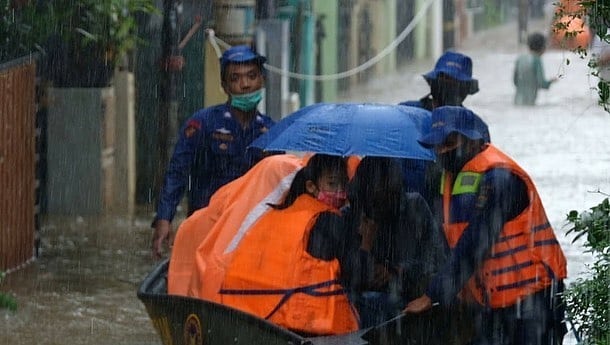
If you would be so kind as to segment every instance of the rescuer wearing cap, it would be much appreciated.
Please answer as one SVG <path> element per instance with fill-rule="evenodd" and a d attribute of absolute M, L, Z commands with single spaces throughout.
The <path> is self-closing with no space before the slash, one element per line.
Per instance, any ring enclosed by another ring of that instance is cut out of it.
<path fill-rule="evenodd" d="M 514 160 L 491 144 L 487 126 L 480 117 L 464 107 L 444 106 L 432 110 L 432 123 L 430 131 L 418 140 L 421 145 L 434 149 L 439 164 L 443 169 L 442 178 L 437 190 L 442 197 L 442 208 L 434 213 L 441 215 L 444 233 L 451 251 L 447 263 L 430 281 L 424 295 L 410 302 L 404 311 L 415 313 L 423 312 L 436 304 L 452 305 L 457 297 L 474 308 L 475 322 L 475 335 L 471 344 L 514 344 L 559 345 L 567 331 L 564 322 L 564 309 L 559 297 L 563 289 L 563 281 L 566 277 L 566 259 L 545 212 L 542 202 L 531 178 Z"/>
<path fill-rule="evenodd" d="M 467 96 L 477 93 L 479 90 L 477 79 L 472 78 L 472 62 L 471 58 L 463 54 L 451 51 L 447 51 L 442 55 L 438 59 L 433 70 L 423 75 L 424 78 L 430 87 L 430 93 L 416 101 L 409 101 L 401 102 L 400 105 L 416 106 L 431 111 L 436 107 L 448 105 L 457 106 L 461 106 Z"/>
<path fill-rule="evenodd" d="M 167 168 L 158 200 L 156 215 L 152 224 L 154 231 L 152 243 L 152 253 L 155 258 L 160 258 L 163 242 L 171 243 L 173 238 L 171 223 L 185 191 L 188 191 L 188 215 L 198 209 L 207 206 L 212 195 L 218 188 L 239 177 L 263 157 L 262 151 L 254 148 L 247 149 L 251 142 L 270 128 L 274 123 L 271 118 L 260 113 L 257 109 L 257 104 L 261 101 L 265 78 L 262 67 L 267 58 L 258 54 L 249 46 L 241 45 L 232 47 L 224 52 L 220 59 L 221 85 L 228 97 L 227 102 L 196 111 L 183 125 L 172 156 Z"/>

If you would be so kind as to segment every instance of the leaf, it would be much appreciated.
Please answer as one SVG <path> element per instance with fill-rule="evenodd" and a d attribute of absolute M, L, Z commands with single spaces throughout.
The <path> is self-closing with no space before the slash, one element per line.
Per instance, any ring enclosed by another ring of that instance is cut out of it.
<path fill-rule="evenodd" d="M 0 309 L 4 308 L 12 311 L 16 311 L 17 309 L 17 303 L 15 299 L 13 297 L 3 293 L 0 293 Z"/>
<path fill-rule="evenodd" d="M 579 278 L 567 288 L 563 296 L 566 306 L 566 310 L 570 320 L 587 344 L 608 344 L 610 339 L 610 323 L 608 309 L 610 301 L 610 201 L 607 197 L 598 205 L 592 207 L 587 211 L 580 213 L 571 210 L 567 216 L 567 221 L 573 225 L 567 232 L 575 234 L 573 242 L 587 235 L 585 245 L 590 253 L 594 255 L 595 261 L 590 268 L 587 279 Z"/>

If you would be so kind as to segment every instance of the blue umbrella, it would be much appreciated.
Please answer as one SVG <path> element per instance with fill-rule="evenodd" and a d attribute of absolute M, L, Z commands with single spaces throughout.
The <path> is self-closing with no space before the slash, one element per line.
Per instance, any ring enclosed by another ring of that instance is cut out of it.
<path fill-rule="evenodd" d="M 267 132 L 254 141 L 250 146 L 269 151 L 293 151 L 310 152 L 344 156 L 354 155 L 369 156 L 379 156 L 431 160 L 435 159 L 432 151 L 421 146 L 416 140 L 429 131 L 431 124 L 430 114 L 427 110 L 406 106 L 369 103 L 320 103 L 305 107 L 289 115 L 278 122 Z"/>

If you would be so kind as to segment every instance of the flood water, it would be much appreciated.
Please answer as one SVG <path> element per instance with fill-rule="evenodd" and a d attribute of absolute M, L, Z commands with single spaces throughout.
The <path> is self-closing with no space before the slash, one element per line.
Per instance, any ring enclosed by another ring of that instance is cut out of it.
<path fill-rule="evenodd" d="M 25 267 L 8 275 L 0 288 L 4 292 L 13 293 L 18 303 L 18 310 L 14 312 L 0 310 L 0 344 L 46 344 L 50 345 L 71 344 L 105 344 L 154 345 L 161 344 L 143 306 L 136 296 L 137 286 L 154 265 L 149 249 L 151 234 L 150 224 L 151 216 L 143 211 L 141 216 L 127 217 L 106 216 L 102 217 L 44 217 L 41 232 L 41 242 L 39 258 Z"/>

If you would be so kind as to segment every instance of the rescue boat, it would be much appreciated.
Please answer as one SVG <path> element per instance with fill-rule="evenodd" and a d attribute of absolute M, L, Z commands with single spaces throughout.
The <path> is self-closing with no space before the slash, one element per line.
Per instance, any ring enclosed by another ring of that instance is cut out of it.
<path fill-rule="evenodd" d="M 205 300 L 176 295 L 167 294 L 167 276 L 169 265 L 169 259 L 165 259 L 148 274 L 139 287 L 137 295 L 144 305 L 153 324 L 164 345 L 243 345 L 247 344 L 284 345 L 380 345 L 406 343 L 408 335 L 400 331 L 402 323 L 409 322 L 413 315 L 401 314 L 376 326 L 340 335 L 324 336 L 310 336 L 293 332 L 260 318 L 226 306 Z"/>

